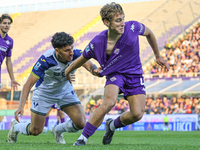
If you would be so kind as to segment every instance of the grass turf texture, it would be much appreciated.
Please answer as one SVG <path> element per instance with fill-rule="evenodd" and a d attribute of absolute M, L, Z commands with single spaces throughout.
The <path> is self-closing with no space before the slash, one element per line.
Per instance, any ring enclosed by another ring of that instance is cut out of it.
<path fill-rule="evenodd" d="M 19 134 L 17 143 L 14 144 L 6 142 L 7 138 L 8 130 L 0 130 L 0 150 L 60 150 L 64 149 L 83 150 L 135 150 L 147 150 L 164 149 L 168 150 L 177 149 L 183 150 L 183 149 L 187 150 L 191 149 L 192 150 L 200 150 L 200 131 L 185 132 L 163 131 L 116 131 L 114 135 L 113 139 L 110 145 L 102 145 L 102 136 L 104 135 L 104 131 L 96 131 L 94 135 L 90 138 L 85 146 L 75 146 L 77 147 L 72 146 L 79 136 L 80 136 L 81 132 L 75 133 L 65 133 L 64 136 L 66 143 L 65 145 L 56 144 L 56 141 L 52 134 L 48 131 L 47 133 L 43 133 L 38 136 L 27 136 Z"/>

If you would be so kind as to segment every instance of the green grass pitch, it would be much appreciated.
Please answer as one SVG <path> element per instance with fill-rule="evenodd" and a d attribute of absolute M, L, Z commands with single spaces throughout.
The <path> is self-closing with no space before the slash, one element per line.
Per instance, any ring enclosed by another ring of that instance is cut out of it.
<path fill-rule="evenodd" d="M 74 147 L 73 144 L 77 139 L 80 136 L 81 132 L 75 133 L 65 133 L 64 136 L 66 143 L 65 145 L 56 144 L 56 141 L 52 134 L 48 130 L 48 133 L 43 133 L 38 136 L 27 136 L 19 134 L 17 143 L 13 144 L 6 142 L 8 130 L 0 130 L 0 150 L 66 150 L 70 149 L 77 150 L 162 150 L 160 149 L 169 150 L 178 150 L 176 149 L 184 150 L 182 149 L 189 150 L 200 150 L 200 131 L 185 132 L 165 131 L 116 131 L 114 135 L 113 139 L 110 145 L 102 145 L 102 137 L 105 131 L 96 131 L 94 135 L 88 139 L 87 145 L 83 146 Z"/>

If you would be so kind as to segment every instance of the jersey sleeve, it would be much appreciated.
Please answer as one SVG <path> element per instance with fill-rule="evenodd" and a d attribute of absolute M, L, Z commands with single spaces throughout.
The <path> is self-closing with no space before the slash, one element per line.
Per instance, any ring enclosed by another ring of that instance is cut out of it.
<path fill-rule="evenodd" d="M 6 57 L 11 57 L 12 53 L 13 45 L 13 39 L 11 43 L 11 44 L 7 51 L 6 52 Z"/>
<path fill-rule="evenodd" d="M 35 64 L 32 70 L 31 74 L 35 76 L 35 77 L 39 79 L 44 77 L 45 71 L 46 70 L 49 68 L 48 65 L 48 64 L 44 55 L 42 55 Z"/>
<path fill-rule="evenodd" d="M 83 57 L 87 59 L 94 58 L 95 58 L 94 50 L 94 46 L 93 41 L 95 40 L 92 40 L 86 47 L 83 52 Z"/>
<path fill-rule="evenodd" d="M 145 30 L 145 28 L 144 24 L 143 24 L 139 22 L 135 22 L 136 27 L 135 25 L 136 31 L 138 31 L 139 33 L 139 35 L 143 35 Z"/>
<path fill-rule="evenodd" d="M 128 26 L 130 29 L 131 33 L 141 35 L 143 35 L 145 30 L 145 25 L 139 22 L 135 21 L 130 21 L 128 22 Z"/>

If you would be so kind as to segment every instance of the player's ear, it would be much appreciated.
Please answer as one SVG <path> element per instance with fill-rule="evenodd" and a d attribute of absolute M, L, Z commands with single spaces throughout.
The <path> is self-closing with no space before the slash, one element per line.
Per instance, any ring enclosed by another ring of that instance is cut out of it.
<path fill-rule="evenodd" d="M 55 47 L 55 51 L 58 55 L 58 50 L 60 49 L 56 48 Z"/>
<path fill-rule="evenodd" d="M 110 24 L 109 20 L 105 19 L 103 21 L 104 25 L 106 25 L 108 27 Z"/>

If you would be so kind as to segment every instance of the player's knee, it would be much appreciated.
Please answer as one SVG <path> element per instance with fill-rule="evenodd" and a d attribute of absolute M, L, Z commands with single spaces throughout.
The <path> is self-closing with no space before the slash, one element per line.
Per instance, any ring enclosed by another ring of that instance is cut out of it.
<path fill-rule="evenodd" d="M 40 134 L 41 132 L 42 134 L 42 129 L 35 127 L 34 127 L 30 129 L 30 134 L 36 136 Z"/>
<path fill-rule="evenodd" d="M 78 129 L 83 129 L 84 128 L 86 123 L 86 119 L 80 119 L 78 124 L 76 125 Z"/>
<path fill-rule="evenodd" d="M 104 100 L 106 101 L 102 104 L 104 104 L 104 108 L 105 106 L 107 110 L 110 110 L 115 106 L 116 102 L 114 99 L 108 99 L 108 98 Z"/>
<path fill-rule="evenodd" d="M 130 118 L 132 121 L 133 122 L 139 121 L 143 116 L 143 112 L 139 112 L 137 113 L 131 114 L 131 118 Z"/>

